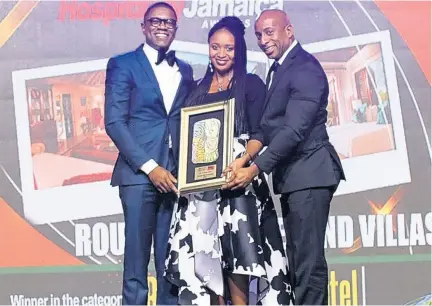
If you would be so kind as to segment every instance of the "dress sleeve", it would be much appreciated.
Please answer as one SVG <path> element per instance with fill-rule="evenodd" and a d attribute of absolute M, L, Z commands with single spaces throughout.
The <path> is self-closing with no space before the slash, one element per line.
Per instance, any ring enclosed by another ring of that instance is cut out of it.
<path fill-rule="evenodd" d="M 249 134 L 251 138 L 257 138 L 253 136 L 259 133 L 259 128 L 264 106 L 266 91 L 265 84 L 258 75 L 252 74 L 248 74 L 246 80 L 246 105 L 245 110 L 249 128 Z"/>

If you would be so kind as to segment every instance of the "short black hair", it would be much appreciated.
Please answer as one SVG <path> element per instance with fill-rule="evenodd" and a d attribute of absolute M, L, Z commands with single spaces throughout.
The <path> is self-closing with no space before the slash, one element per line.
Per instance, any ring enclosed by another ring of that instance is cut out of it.
<path fill-rule="evenodd" d="M 149 6 L 144 15 L 144 21 L 146 20 L 151 11 L 152 10 L 158 7 L 164 7 L 169 9 L 174 13 L 176 20 L 178 19 L 177 16 L 177 14 L 173 6 L 168 3 L 161 1 L 159 2 L 153 3 L 153 4 Z"/>

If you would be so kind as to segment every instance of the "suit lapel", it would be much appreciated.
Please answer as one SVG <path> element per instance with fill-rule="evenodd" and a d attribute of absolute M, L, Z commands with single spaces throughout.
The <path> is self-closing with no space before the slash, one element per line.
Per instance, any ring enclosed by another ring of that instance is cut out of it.
<path fill-rule="evenodd" d="M 140 63 L 143 68 L 144 71 L 152 83 L 156 84 L 154 87 L 155 92 L 159 95 L 161 101 L 163 104 L 163 97 L 160 89 L 159 84 L 149 61 L 143 50 L 143 44 L 136 49 L 136 54 L 138 62 Z"/>
<path fill-rule="evenodd" d="M 294 62 L 294 60 L 301 47 L 299 43 L 297 43 L 297 44 L 288 54 L 279 68 L 276 73 L 273 74 L 273 76 L 270 88 L 267 92 L 265 102 L 265 106 L 266 106 L 272 94 L 277 86 L 277 85 L 284 76 L 289 68 Z"/>

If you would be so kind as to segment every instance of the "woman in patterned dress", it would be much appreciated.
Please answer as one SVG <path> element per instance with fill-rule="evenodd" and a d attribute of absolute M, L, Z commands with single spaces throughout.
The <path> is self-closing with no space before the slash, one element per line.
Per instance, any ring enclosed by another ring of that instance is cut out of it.
<path fill-rule="evenodd" d="M 166 262 L 166 277 L 179 288 L 179 304 L 192 305 L 226 304 L 247 305 L 252 302 L 275 305 L 286 305 L 290 303 L 291 294 L 288 278 L 288 267 L 276 214 L 265 178 L 261 177 L 255 181 L 245 190 L 216 190 L 191 194 L 180 200 L 171 225 L 168 255 Z M 258 153 L 258 146 L 254 146 L 254 141 L 247 142 L 248 136 L 257 130 L 262 113 L 266 90 L 263 82 L 257 75 L 246 73 L 246 58 L 245 27 L 238 17 L 225 17 L 212 27 L 208 36 L 210 62 L 204 77 L 191 93 L 185 106 L 191 106 L 227 100 L 233 97 L 236 99 L 235 110 L 235 119 L 234 160 L 226 171 L 231 171 L 250 163 Z"/>

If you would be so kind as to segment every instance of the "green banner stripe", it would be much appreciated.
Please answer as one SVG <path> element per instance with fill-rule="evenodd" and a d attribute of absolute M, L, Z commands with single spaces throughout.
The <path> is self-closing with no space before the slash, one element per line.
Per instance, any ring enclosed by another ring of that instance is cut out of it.
<path fill-rule="evenodd" d="M 123 264 L 114 265 L 116 264 L 105 264 L 101 265 L 91 264 L 93 265 L 69 266 L 61 266 L 15 267 L 0 267 L 0 274 L 25 274 L 48 273 L 59 273 L 82 272 L 122 272 Z M 360 264 L 383 263 L 412 262 L 431 262 L 431 254 L 415 254 L 411 255 L 407 254 L 408 255 L 387 255 L 365 256 L 343 256 L 329 257 L 327 260 L 329 264 Z"/>

